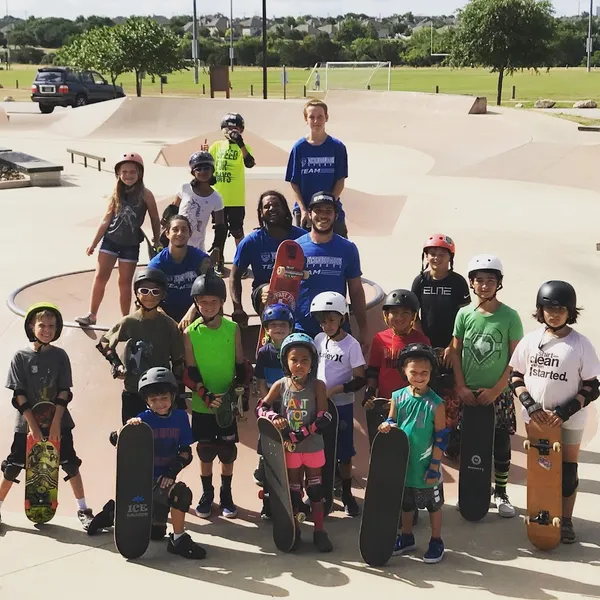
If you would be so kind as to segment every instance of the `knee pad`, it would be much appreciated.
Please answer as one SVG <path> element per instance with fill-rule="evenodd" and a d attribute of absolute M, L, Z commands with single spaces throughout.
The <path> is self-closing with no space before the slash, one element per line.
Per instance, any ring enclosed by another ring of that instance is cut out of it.
<path fill-rule="evenodd" d="M 193 495 L 191 489 L 182 482 L 177 482 L 172 488 L 169 494 L 169 505 L 174 509 L 187 513 L 193 501 Z"/>
<path fill-rule="evenodd" d="M 290 489 L 290 493 L 292 505 L 294 513 L 299 512 L 302 502 L 302 484 L 293 483 L 289 485 Z"/>
<path fill-rule="evenodd" d="M 562 495 L 566 498 L 571 497 L 577 489 L 579 484 L 578 473 L 578 463 L 570 462 L 562 462 Z"/>
<path fill-rule="evenodd" d="M 494 442 L 494 452 L 493 456 L 495 461 L 500 462 L 511 462 L 511 451 L 510 436 L 507 431 L 503 430 L 496 434 Z"/>
<path fill-rule="evenodd" d="M 5 460 L 1 462 L 0 468 L 3 473 L 5 479 L 12 482 L 17 483 L 21 483 L 17 478 L 20 472 L 24 468 L 21 466 L 13 463 L 9 463 Z"/>
<path fill-rule="evenodd" d="M 72 478 L 76 476 L 79 472 L 79 468 L 82 463 L 81 459 L 77 459 L 76 461 L 66 461 L 60 465 L 67 477 L 64 477 L 64 481 L 67 481 Z"/>
<path fill-rule="evenodd" d="M 310 501 L 315 503 L 320 502 L 323 498 L 323 494 L 322 477 L 311 477 L 307 479 L 307 487 L 306 492 L 308 497 Z"/>
<path fill-rule="evenodd" d="M 237 446 L 234 444 L 224 444 L 217 447 L 217 454 L 221 463 L 226 465 L 234 463 L 237 457 Z"/>
<path fill-rule="evenodd" d="M 209 463 L 213 462 L 217 455 L 217 447 L 212 444 L 204 444 L 198 443 L 196 447 L 197 454 L 201 462 Z"/>

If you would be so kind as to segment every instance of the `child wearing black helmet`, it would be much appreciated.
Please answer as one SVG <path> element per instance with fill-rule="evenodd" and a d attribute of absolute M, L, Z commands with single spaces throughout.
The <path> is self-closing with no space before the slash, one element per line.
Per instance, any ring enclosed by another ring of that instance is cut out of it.
<path fill-rule="evenodd" d="M 546 281 L 538 291 L 534 318 L 543 326 L 524 336 L 517 346 L 510 361 L 512 370 L 510 387 L 522 406 L 522 416 L 528 428 L 530 421 L 562 428 L 562 479 L 563 507 L 561 525 L 561 541 L 567 545 L 576 541 L 572 518 L 578 484 L 578 462 L 580 446 L 589 412 L 588 405 L 599 397 L 600 389 L 599 376 L 600 364 L 595 350 L 589 339 L 569 326 L 576 323 L 579 313 L 575 289 L 567 281 Z"/>
<path fill-rule="evenodd" d="M 184 366 L 184 350 L 182 337 L 174 320 L 158 309 L 166 293 L 168 283 L 165 274 L 159 269 L 145 268 L 138 271 L 134 279 L 134 290 L 137 309 L 122 319 L 100 338 L 97 348 L 110 364 L 113 377 L 124 380 L 124 389 L 122 393 L 122 424 L 146 409 L 146 402 L 138 395 L 138 383 L 140 375 L 150 368 L 159 366 L 171 369 L 181 383 Z M 117 352 L 118 343 L 126 343 L 122 361 Z"/>
<path fill-rule="evenodd" d="M 394 555 L 406 553 L 416 549 L 415 537 L 412 532 L 415 509 L 426 508 L 429 512 L 432 534 L 427 552 L 423 556 L 424 563 L 436 563 L 442 560 L 444 553 L 444 544 L 441 538 L 442 515 L 441 510 L 444 503 L 441 462 L 442 454 L 447 442 L 448 431 L 446 427 L 444 401 L 428 386 L 438 365 L 436 354 L 430 346 L 420 343 L 408 344 L 401 352 L 397 363 L 409 385 L 393 392 L 388 419 L 378 427 L 380 432 L 387 433 L 392 426 L 399 426 L 407 435 L 411 447 L 406 477 L 402 508 L 402 529 L 397 538 Z"/>

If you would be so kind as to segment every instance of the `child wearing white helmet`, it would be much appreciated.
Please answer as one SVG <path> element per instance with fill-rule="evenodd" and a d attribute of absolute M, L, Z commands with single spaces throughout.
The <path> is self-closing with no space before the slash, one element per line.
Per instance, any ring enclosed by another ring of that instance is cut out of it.
<path fill-rule="evenodd" d="M 336 406 L 338 413 L 337 457 L 342 489 L 342 500 L 346 514 L 352 517 L 360 515 L 360 510 L 351 490 L 352 476 L 352 457 L 356 454 L 353 443 L 354 418 L 353 407 L 356 392 L 362 389 L 366 384 L 365 361 L 359 342 L 342 328 L 348 317 L 347 299 L 337 292 L 322 292 L 313 299 L 309 312 L 319 323 L 323 331 L 314 338 L 319 356 L 317 376 L 327 386 L 327 395 Z"/>
<path fill-rule="evenodd" d="M 468 278 L 476 299 L 474 303 L 459 309 L 454 325 L 452 358 L 458 396 L 463 403 L 469 405 L 485 405 L 494 404 L 496 419 L 494 443 L 494 461 L 495 479 L 494 502 L 501 517 L 515 517 L 515 510 L 510 502 L 506 489 L 511 461 L 511 451 L 510 436 L 516 432 L 516 418 L 512 394 L 508 386 L 509 360 L 523 335 L 522 322 L 517 312 L 497 299 L 497 294 L 502 288 L 504 274 L 501 261 L 495 256 L 484 254 L 472 258 L 468 266 Z"/>

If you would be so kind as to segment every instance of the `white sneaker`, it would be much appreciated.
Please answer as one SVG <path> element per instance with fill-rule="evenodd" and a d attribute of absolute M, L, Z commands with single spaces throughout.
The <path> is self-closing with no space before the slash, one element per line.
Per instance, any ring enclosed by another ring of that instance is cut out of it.
<path fill-rule="evenodd" d="M 512 504 L 511 504 L 507 494 L 505 492 L 500 494 L 494 493 L 494 502 L 500 516 L 506 518 L 510 518 L 515 517 L 516 511 Z"/>

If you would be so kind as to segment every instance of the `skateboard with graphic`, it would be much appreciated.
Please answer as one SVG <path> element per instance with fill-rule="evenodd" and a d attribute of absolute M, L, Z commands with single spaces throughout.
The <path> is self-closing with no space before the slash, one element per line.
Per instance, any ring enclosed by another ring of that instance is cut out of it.
<path fill-rule="evenodd" d="M 324 449 L 325 457 L 325 465 L 323 466 L 322 475 L 324 502 L 324 515 L 330 514 L 333 505 L 335 480 L 337 463 L 337 448 L 338 426 L 339 418 L 337 408 L 330 398 L 328 400 L 328 411 L 332 417 L 331 423 L 323 432 Z"/>
<path fill-rule="evenodd" d="M 37 443 L 29 433 L 26 443 L 25 484 L 25 512 L 28 519 L 37 524 L 47 523 L 54 517 L 58 504 L 58 482 L 60 459 L 60 441 L 52 441 L 48 439 L 50 428 L 56 409 L 55 404 L 51 402 L 39 402 L 31 409 L 34 417 L 41 430 L 43 438 Z"/>
<path fill-rule="evenodd" d="M 525 518 L 528 538 L 535 547 L 542 550 L 552 550 L 559 545 L 561 536 L 562 494 L 562 445 L 561 428 L 538 424 L 532 420 L 527 426 L 527 433 L 528 437 L 524 442 L 524 447 L 527 452 L 527 512 Z"/>

